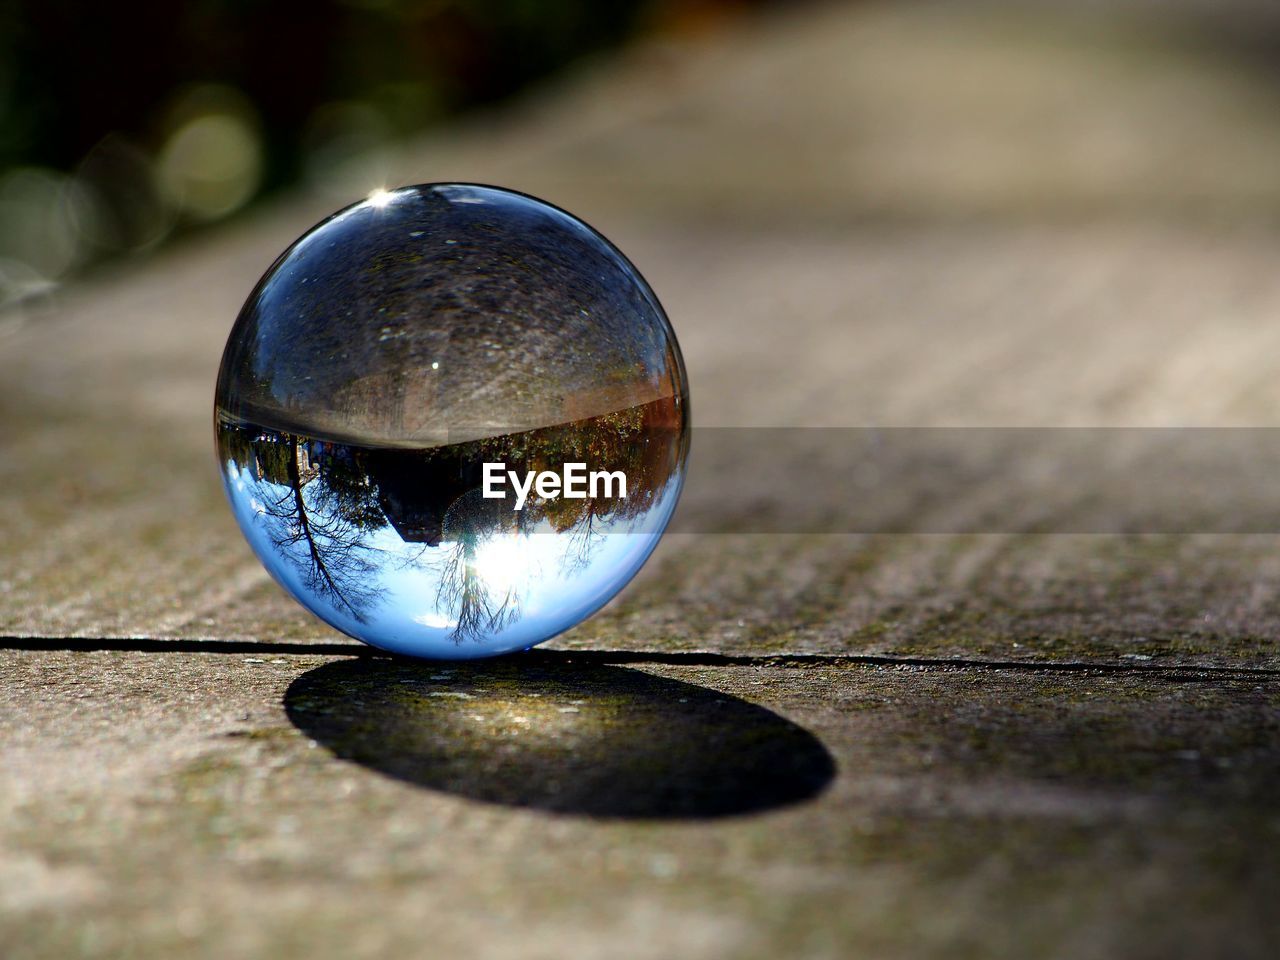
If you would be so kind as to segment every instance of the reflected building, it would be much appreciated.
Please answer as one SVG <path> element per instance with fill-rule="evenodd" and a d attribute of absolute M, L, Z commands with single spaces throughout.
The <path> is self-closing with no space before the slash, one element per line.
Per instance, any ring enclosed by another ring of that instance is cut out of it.
<path fill-rule="evenodd" d="M 242 528 L 277 580 L 322 618 L 356 636 L 378 628 L 388 648 L 443 654 L 439 645 L 519 648 L 525 633 L 571 626 L 609 598 L 648 556 L 675 505 L 687 437 L 680 432 L 678 400 L 670 398 L 640 407 L 537 430 L 425 449 L 365 447 L 271 430 L 255 425 L 223 423 L 219 434 L 227 488 Z M 509 500 L 482 497 L 484 462 L 501 462 L 516 472 L 558 471 L 565 462 L 585 462 L 590 470 L 621 471 L 627 478 L 627 497 L 531 499 L 517 512 Z"/>

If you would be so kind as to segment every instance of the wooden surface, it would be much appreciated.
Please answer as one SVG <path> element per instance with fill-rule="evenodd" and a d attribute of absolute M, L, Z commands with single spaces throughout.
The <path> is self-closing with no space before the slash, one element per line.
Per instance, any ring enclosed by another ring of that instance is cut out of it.
<path fill-rule="evenodd" d="M 933 504 L 960 534 L 719 533 L 671 535 L 630 590 L 597 617 L 515 664 L 438 667 L 371 658 L 288 601 L 253 560 L 221 498 L 212 451 L 211 396 L 221 345 L 244 295 L 281 248 L 342 200 L 316 193 L 298 196 L 66 291 L 45 307 L 0 321 L 0 750 L 0 952 L 6 957 L 463 955 L 481 957 L 1271 956 L 1280 878 L 1280 543 L 1274 534 L 1012 535 L 983 524 L 1009 497 L 996 479 Z M 582 215 L 627 251 L 660 294 L 682 339 L 698 426 L 1275 426 L 1280 405 L 1280 81 L 1247 39 L 1259 7 L 1186 3 L 1187 22 L 1138 2 L 1117 14 L 919 4 L 798 7 L 702 40 L 649 45 L 406 148 L 389 181 L 486 180 L 533 192 Z M 687 516 L 721 508 L 756 464 L 696 460 Z"/>

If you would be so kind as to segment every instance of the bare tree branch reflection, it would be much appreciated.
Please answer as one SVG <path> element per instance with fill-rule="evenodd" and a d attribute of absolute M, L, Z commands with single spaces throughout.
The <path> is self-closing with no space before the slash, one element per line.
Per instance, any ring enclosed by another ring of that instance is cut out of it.
<path fill-rule="evenodd" d="M 388 597 L 388 575 L 422 573 L 435 585 L 433 626 L 449 628 L 455 643 L 483 640 L 517 623 L 523 615 L 524 593 L 540 562 L 554 562 L 561 578 L 585 576 L 607 534 L 628 532 L 642 522 L 676 472 L 685 438 L 668 432 L 679 419 L 670 399 L 594 418 L 521 433 L 423 450 L 362 447 L 242 425 L 219 431 L 224 460 L 236 464 L 252 487 L 253 508 L 272 547 L 295 569 L 305 588 L 363 624 Z M 587 463 L 591 468 L 625 473 L 628 497 L 531 499 L 520 512 L 508 501 L 482 497 L 481 465 L 496 460 L 519 472 L 557 469 L 567 462 Z M 534 550 L 530 540 L 550 536 L 555 549 Z"/>
<path fill-rule="evenodd" d="M 296 435 L 282 434 L 273 436 L 261 435 L 247 439 L 259 516 L 263 517 L 265 533 L 280 554 L 293 565 L 306 587 L 362 623 L 367 621 L 369 610 L 386 596 L 376 576 L 381 563 L 380 551 L 369 544 L 369 534 L 386 523 L 370 497 L 367 480 L 351 469 L 342 469 L 340 461 L 322 468 L 312 462 L 309 443 Z"/>
<path fill-rule="evenodd" d="M 451 635 L 456 643 L 477 639 L 500 631 L 521 618 L 520 597 L 513 585 L 495 590 L 481 565 L 477 563 L 477 548 L 484 538 L 469 533 L 460 538 L 444 560 L 437 599 L 440 606 L 453 612 L 456 621 Z"/>

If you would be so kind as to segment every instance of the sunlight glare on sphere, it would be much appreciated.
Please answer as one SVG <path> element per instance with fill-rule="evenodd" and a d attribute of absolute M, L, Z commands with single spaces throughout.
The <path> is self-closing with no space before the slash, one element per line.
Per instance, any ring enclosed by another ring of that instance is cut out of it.
<path fill-rule="evenodd" d="M 288 249 L 254 288 L 233 327 L 222 361 L 214 403 L 219 464 L 233 513 L 254 552 L 278 583 L 311 612 L 342 632 L 390 651 L 433 658 L 479 658 L 529 648 L 579 623 L 617 595 L 650 555 L 673 513 L 683 481 L 688 445 L 688 386 L 675 335 L 652 290 L 628 260 L 588 225 L 542 201 L 496 187 L 436 184 L 375 192 L 314 227 Z"/>

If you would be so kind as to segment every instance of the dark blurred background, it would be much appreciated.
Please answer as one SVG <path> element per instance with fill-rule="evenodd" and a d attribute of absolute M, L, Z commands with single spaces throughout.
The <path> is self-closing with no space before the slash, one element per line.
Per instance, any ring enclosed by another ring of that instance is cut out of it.
<path fill-rule="evenodd" d="M 1280 5 L 1271 0 L 1100 0 L 1068 5 L 1042 0 L 998 0 L 961 4 L 900 0 L 770 3 L 757 0 L 429 0 L 144 0 L 120 6 L 69 0 L 0 0 L 0 310 L 38 296 L 99 265 L 122 263 L 244 212 L 288 187 L 322 199 L 315 210 L 335 209 L 381 185 L 452 176 L 498 179 L 595 216 L 615 198 L 644 196 L 643 208 L 670 217 L 751 218 L 763 224 L 974 220 L 1035 221 L 1195 218 L 1224 222 L 1280 221 Z M 556 113 L 522 115 L 532 125 L 514 151 L 549 150 L 526 170 L 500 146 L 476 146 L 445 164 L 420 136 L 438 129 L 460 144 L 458 117 L 497 108 L 560 75 L 573 80 Z M 617 68 L 630 51 L 668 51 L 631 72 Z"/>
<path fill-rule="evenodd" d="M 495 102 L 571 64 L 646 34 L 703 32 L 752 4 L 747 0 L 625 0 L 603 4 L 582 0 L 202 0 L 141 0 L 122 6 L 65 0 L 0 5 L 0 306 L 40 292 L 96 262 L 152 249 L 165 238 L 233 215 L 266 194 L 303 180 L 318 188 L 342 182 L 345 165 L 357 160 L 367 170 L 380 150 L 468 108 Z"/>

